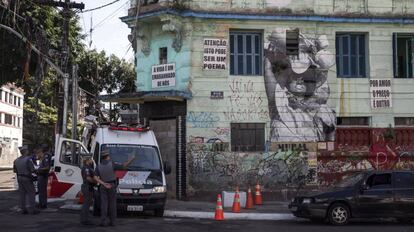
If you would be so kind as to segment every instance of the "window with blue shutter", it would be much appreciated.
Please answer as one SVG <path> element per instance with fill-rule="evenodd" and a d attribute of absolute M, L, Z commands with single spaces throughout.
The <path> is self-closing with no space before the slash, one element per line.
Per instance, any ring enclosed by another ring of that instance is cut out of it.
<path fill-rule="evenodd" d="M 336 58 L 337 72 L 337 76 L 341 78 L 362 78 L 367 76 L 367 72 L 366 69 L 367 65 L 366 42 L 365 34 L 359 34 L 351 33 L 343 34 L 341 33 L 336 35 Z"/>
<path fill-rule="evenodd" d="M 260 33 L 246 32 L 230 31 L 230 75 L 262 75 L 262 34 Z"/>

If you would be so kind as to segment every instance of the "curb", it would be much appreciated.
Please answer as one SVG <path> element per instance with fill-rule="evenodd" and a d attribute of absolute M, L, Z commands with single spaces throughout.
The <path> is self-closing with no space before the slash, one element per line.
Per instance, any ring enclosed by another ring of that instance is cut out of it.
<path fill-rule="evenodd" d="M 225 212 L 224 215 L 225 220 L 265 220 L 278 221 L 295 220 L 298 219 L 291 214 L 283 213 L 235 213 Z M 205 219 L 209 219 L 214 220 L 215 212 L 204 212 L 190 211 L 186 211 L 164 210 L 164 217 L 177 218 L 182 218 Z M 66 204 L 62 206 L 59 209 L 72 210 L 78 211 L 81 210 L 82 205 L 78 204 Z"/>
<path fill-rule="evenodd" d="M 225 220 L 270 220 L 274 221 L 289 220 L 295 220 L 296 218 L 292 214 L 280 213 L 233 213 L 225 212 L 224 215 Z M 185 211 L 181 211 L 165 210 L 164 215 L 166 217 L 188 218 L 207 219 L 214 219 L 215 212 L 205 212 Z"/>

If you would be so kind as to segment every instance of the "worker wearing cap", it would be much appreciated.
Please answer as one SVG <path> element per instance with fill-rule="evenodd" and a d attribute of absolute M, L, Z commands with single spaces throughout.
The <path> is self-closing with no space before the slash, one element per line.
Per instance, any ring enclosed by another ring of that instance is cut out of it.
<path fill-rule="evenodd" d="M 109 225 L 111 226 L 115 226 L 115 220 L 117 215 L 116 197 L 117 179 L 115 173 L 115 164 L 111 161 L 110 156 L 109 150 L 103 150 L 101 153 L 101 161 L 97 168 L 97 173 L 104 182 L 111 184 L 111 188 L 108 189 L 100 187 L 101 211 L 101 226 L 105 226 Z M 121 166 L 127 167 L 135 158 L 130 159 Z M 108 215 L 109 213 L 109 223 L 107 223 Z"/>
<path fill-rule="evenodd" d="M 14 162 L 13 167 L 14 172 L 17 174 L 17 178 L 19 191 L 20 207 L 23 214 L 35 214 L 39 212 L 34 208 L 35 204 L 35 187 L 33 181 L 33 177 L 32 175 L 35 171 L 34 165 L 31 159 L 31 157 L 27 146 L 23 146 L 19 148 L 21 156 L 17 158 Z"/>
<path fill-rule="evenodd" d="M 48 177 L 50 169 L 51 161 L 51 155 L 47 152 L 49 151 L 48 146 L 49 145 L 44 144 L 42 145 L 36 149 L 36 155 L 37 159 L 39 162 L 39 166 L 37 170 L 38 189 L 39 201 L 39 208 L 42 209 L 46 209 L 47 207 L 47 189 Z"/>
<path fill-rule="evenodd" d="M 94 192 L 94 186 L 98 183 L 105 187 L 105 188 L 109 188 L 113 187 L 109 184 L 102 181 L 95 173 L 93 165 L 93 161 L 92 156 L 83 156 L 83 166 L 81 170 L 82 180 L 83 178 L 83 183 L 81 186 L 82 196 L 83 194 L 84 199 L 81 212 L 81 224 L 86 225 L 93 225 L 93 223 L 89 220 L 90 216 L 90 214 L 89 209 L 92 204 L 92 200 Z"/>

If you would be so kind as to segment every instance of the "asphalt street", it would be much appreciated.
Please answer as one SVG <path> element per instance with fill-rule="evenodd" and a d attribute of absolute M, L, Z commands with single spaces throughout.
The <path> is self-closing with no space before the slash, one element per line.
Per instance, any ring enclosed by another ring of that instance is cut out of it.
<path fill-rule="evenodd" d="M 54 205 L 50 209 L 37 215 L 22 215 L 15 210 L 18 203 L 17 198 L 17 191 L 13 190 L 13 185 L 9 178 L 5 178 L 4 172 L 0 171 L 0 232 L 17 231 L 37 231 L 41 232 L 74 231 L 140 231 L 151 232 L 176 231 L 184 232 L 188 231 L 195 232 L 229 231 L 234 232 L 244 231 L 249 232 L 309 232 L 325 231 L 328 232 L 336 231 L 341 232 L 357 232 L 361 231 L 374 232 L 409 232 L 414 231 L 414 225 L 410 224 L 400 224 L 390 221 L 386 222 L 382 221 L 355 221 L 344 227 L 336 227 L 328 225 L 315 223 L 305 220 L 277 221 L 240 221 L 230 220 L 219 222 L 211 220 L 168 218 L 156 218 L 150 215 L 120 215 L 116 227 L 82 226 L 79 222 L 79 211 L 59 210 Z M 98 224 L 100 218 L 94 218 L 94 222 Z"/>

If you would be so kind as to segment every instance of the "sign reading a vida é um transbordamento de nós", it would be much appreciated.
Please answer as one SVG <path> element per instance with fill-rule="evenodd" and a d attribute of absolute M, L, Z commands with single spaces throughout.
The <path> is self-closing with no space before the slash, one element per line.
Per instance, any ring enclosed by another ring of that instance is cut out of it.
<path fill-rule="evenodd" d="M 225 70 L 227 65 L 227 39 L 213 38 L 205 38 L 204 41 L 203 63 L 203 69 L 206 70 Z"/>
<path fill-rule="evenodd" d="M 175 67 L 175 63 L 168 63 L 170 64 L 165 64 L 152 66 L 152 88 L 166 87 L 175 86 L 176 74 Z"/>
<path fill-rule="evenodd" d="M 391 80 L 387 79 L 371 79 L 370 82 L 371 107 L 372 109 L 387 108 L 392 108 L 392 95 Z"/>

